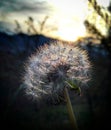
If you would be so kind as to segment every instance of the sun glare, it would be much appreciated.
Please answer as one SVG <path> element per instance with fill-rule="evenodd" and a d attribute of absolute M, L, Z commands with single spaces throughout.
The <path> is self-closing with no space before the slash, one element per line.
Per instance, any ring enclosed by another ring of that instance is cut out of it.
<path fill-rule="evenodd" d="M 87 19 L 88 11 L 89 13 L 88 8 L 88 0 L 76 0 L 78 1 L 72 0 L 46 0 L 50 2 L 48 3 L 52 3 L 54 10 L 56 18 L 57 24 L 58 29 L 55 36 L 56 37 L 63 40 L 70 41 L 75 41 L 81 37 L 82 37 L 86 36 L 86 29 L 84 25 L 84 21 Z M 106 7 L 108 6 L 110 0 L 97 0 L 98 3 L 103 6 Z"/>
<path fill-rule="evenodd" d="M 80 37 L 85 36 L 86 32 L 85 27 L 81 25 L 77 25 L 79 24 L 75 25 L 77 24 L 73 24 L 73 26 L 67 26 L 63 25 L 59 27 L 58 34 L 59 38 L 63 40 L 70 41 L 75 41 Z"/>
<path fill-rule="evenodd" d="M 86 31 L 83 23 L 86 17 L 87 4 L 86 0 L 80 0 L 76 1 L 72 0 L 64 1 L 66 0 L 56 1 L 58 0 L 54 0 L 50 1 L 54 6 L 55 10 L 55 14 L 58 22 L 58 30 L 56 34 L 58 35 L 56 36 L 63 40 L 71 41 L 75 41 L 76 40 L 80 37 L 85 35 L 86 33 Z"/>

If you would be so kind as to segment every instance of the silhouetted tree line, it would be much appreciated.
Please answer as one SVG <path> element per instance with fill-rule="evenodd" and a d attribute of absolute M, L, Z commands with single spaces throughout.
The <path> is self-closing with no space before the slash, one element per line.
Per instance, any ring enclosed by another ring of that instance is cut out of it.
<path fill-rule="evenodd" d="M 91 23 L 93 22 L 91 22 L 92 20 L 86 19 L 84 23 L 86 27 L 88 33 L 95 35 L 99 40 L 100 38 L 101 44 L 103 44 L 105 48 L 106 48 L 110 55 L 111 55 L 111 1 L 109 7 L 107 8 L 105 8 L 99 5 L 98 4 L 96 0 L 88 0 L 89 8 L 92 8 L 94 11 L 96 15 L 97 16 L 95 17 L 93 17 L 93 20 L 95 19 L 95 22 Z M 99 31 L 101 30 L 97 28 L 95 23 L 96 23 L 96 19 L 97 20 L 96 17 L 98 17 L 100 17 L 100 19 L 104 21 L 107 31 L 107 35 L 103 35 L 101 31 Z M 92 15 L 94 14 L 89 14 Z"/>

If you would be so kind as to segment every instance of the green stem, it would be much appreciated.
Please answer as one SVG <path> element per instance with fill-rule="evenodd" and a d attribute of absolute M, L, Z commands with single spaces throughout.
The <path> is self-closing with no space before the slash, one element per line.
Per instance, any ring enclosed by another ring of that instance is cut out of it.
<path fill-rule="evenodd" d="M 64 95 L 66 100 L 67 108 L 70 120 L 71 123 L 73 128 L 75 129 L 73 130 L 78 130 L 78 128 L 75 116 L 73 110 L 72 106 L 68 92 L 67 88 L 65 86 Z"/>

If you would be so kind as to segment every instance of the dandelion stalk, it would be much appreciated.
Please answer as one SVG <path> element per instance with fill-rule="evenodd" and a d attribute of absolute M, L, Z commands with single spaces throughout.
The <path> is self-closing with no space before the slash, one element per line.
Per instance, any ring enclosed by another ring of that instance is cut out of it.
<path fill-rule="evenodd" d="M 78 130 L 78 128 L 75 115 L 74 114 L 72 106 L 68 92 L 67 88 L 65 87 L 64 91 L 64 95 L 66 102 L 68 112 L 70 120 L 71 123 L 74 129 L 74 130 Z"/>

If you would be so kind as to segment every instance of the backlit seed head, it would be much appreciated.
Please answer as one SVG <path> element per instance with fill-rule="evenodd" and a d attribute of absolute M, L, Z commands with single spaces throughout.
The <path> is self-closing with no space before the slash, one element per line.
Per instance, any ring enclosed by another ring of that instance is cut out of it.
<path fill-rule="evenodd" d="M 37 50 L 37 53 L 32 55 L 28 60 L 25 67 L 26 72 L 24 76 L 24 84 L 26 87 L 26 94 L 30 97 L 39 101 L 44 101 L 54 103 L 58 102 L 62 99 L 65 85 L 66 86 L 69 87 L 66 83 L 65 81 L 69 81 L 73 82 L 78 86 L 81 88 L 84 88 L 84 86 L 87 86 L 87 83 L 90 78 L 90 70 L 91 66 L 89 61 L 88 58 L 86 51 L 84 51 L 76 47 L 72 44 L 68 44 L 59 42 L 56 43 L 53 43 L 49 45 L 45 45 Z"/>

